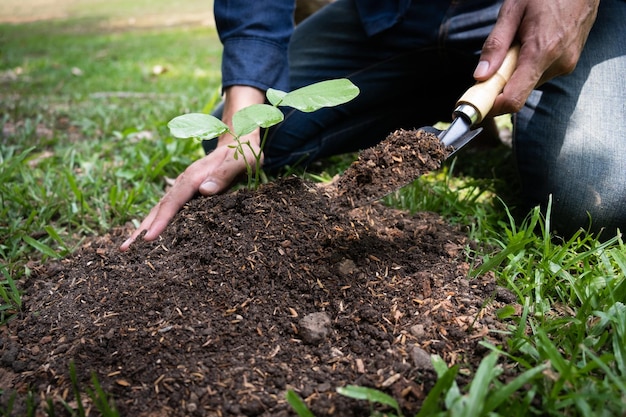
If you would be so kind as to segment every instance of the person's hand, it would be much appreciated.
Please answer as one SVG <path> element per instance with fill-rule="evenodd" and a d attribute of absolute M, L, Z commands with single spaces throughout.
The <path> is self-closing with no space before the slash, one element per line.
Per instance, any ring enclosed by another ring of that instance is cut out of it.
<path fill-rule="evenodd" d="M 246 162 L 239 154 L 237 158 L 234 157 L 236 150 L 229 146 L 235 144 L 232 139 L 220 138 L 220 142 L 214 151 L 190 165 L 183 173 L 179 175 L 172 187 L 164 196 L 127 240 L 120 247 L 120 251 L 126 251 L 142 232 L 146 230 L 143 240 L 150 241 L 155 239 L 163 232 L 170 221 L 185 203 L 189 201 L 198 191 L 207 197 L 227 190 L 237 176 L 246 172 Z M 260 155 L 258 135 L 258 129 L 255 133 L 241 138 L 246 159 L 250 167 L 255 168 L 256 162 L 254 154 Z M 252 148 L 245 144 L 248 140 Z"/>
<path fill-rule="evenodd" d="M 165 229 L 168 223 L 182 207 L 188 201 L 197 193 L 208 196 L 222 192 L 229 188 L 235 178 L 247 170 L 247 166 L 256 168 L 256 159 L 255 155 L 259 156 L 262 164 L 262 153 L 260 153 L 260 129 L 240 138 L 245 158 L 239 155 L 235 158 L 236 151 L 233 147 L 236 143 L 230 134 L 226 134 L 219 138 L 217 148 L 206 156 L 190 165 L 176 180 L 173 186 L 150 212 L 140 225 L 120 247 L 120 251 L 126 251 L 141 233 L 146 231 L 143 240 L 150 241 L 156 239 Z M 265 93 L 257 88 L 246 86 L 231 86 L 225 89 L 222 121 L 232 128 L 232 117 L 237 111 L 250 105 L 265 102 Z"/>
<path fill-rule="evenodd" d="M 596 17 L 599 0 L 505 0 L 501 8 L 496 24 L 484 44 L 479 62 L 474 73 L 474 78 L 478 81 L 484 81 L 494 74 L 500 66 L 510 46 L 516 39 L 521 45 L 516 69 L 501 94 L 497 97 L 490 115 L 494 115 L 517 112 L 521 109 L 534 88 L 557 76 L 570 73 L 575 68 L 589 33 Z"/>

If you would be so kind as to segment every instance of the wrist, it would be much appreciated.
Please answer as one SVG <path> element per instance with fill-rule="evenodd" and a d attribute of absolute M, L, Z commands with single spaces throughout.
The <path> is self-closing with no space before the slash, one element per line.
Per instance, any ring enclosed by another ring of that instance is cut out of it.
<path fill-rule="evenodd" d="M 223 121 L 229 125 L 233 114 L 240 110 L 253 104 L 261 104 L 265 102 L 265 92 L 255 87 L 239 85 L 236 85 L 225 88 L 224 92 L 224 102 Z"/>
<path fill-rule="evenodd" d="M 263 104 L 265 101 L 265 92 L 255 87 L 240 85 L 235 85 L 224 88 L 224 107 L 222 117 L 222 121 L 228 125 L 233 130 L 232 117 L 237 111 L 254 104 Z M 241 142 L 249 142 L 254 145 L 260 146 L 260 129 L 256 129 L 255 131 L 241 138 Z M 229 134 L 220 136 L 218 145 L 232 145 L 235 139 Z"/>

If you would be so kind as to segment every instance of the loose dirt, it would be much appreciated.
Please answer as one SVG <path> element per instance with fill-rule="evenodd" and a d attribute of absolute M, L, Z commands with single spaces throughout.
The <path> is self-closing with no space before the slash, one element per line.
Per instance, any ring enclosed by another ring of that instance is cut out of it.
<path fill-rule="evenodd" d="M 353 384 L 380 389 L 398 399 L 406 415 L 414 414 L 436 381 L 429 355 L 438 354 L 449 365 L 461 365 L 459 384 L 487 353 L 479 342 L 487 340 L 497 344 L 504 324 L 495 318 L 495 310 L 516 299 L 496 285 L 491 274 L 469 278 L 470 263 L 480 259 L 467 259 L 468 242 L 464 234 L 433 213 L 408 214 L 376 203 L 349 210 L 333 190 L 295 178 L 285 178 L 258 188 L 189 201 L 157 242 L 138 241 L 126 254 L 117 249 L 128 233 L 126 229 L 92 240 L 70 258 L 35 269 L 26 284 L 23 311 L 0 332 L 0 380 L 6 389 L 1 402 L 6 404 L 11 392 L 19 392 L 15 412 L 24 411 L 24 393 L 32 389 L 38 401 L 52 398 L 58 415 L 64 415 L 60 399 L 77 407 L 68 373 L 73 360 L 86 409 L 96 414 L 85 392 L 94 373 L 123 416 L 295 416 L 285 397 L 287 389 L 299 393 L 316 416 L 368 416 L 372 410 L 367 403 L 340 396 L 335 388 Z M 400 134 L 415 148 L 415 131 Z"/>
<path fill-rule="evenodd" d="M 362 151 L 357 159 L 337 181 L 337 192 L 345 201 L 349 207 L 358 207 L 380 199 L 408 184 L 425 173 L 439 169 L 449 154 L 453 151 L 453 147 L 446 147 L 434 134 L 421 130 L 399 130 L 392 133 L 384 140 L 374 147 Z"/>

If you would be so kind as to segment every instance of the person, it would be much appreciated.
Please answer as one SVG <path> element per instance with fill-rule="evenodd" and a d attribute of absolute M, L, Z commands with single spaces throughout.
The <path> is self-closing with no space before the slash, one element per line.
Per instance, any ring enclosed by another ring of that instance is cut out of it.
<path fill-rule="evenodd" d="M 398 128 L 416 128 L 449 119 L 456 100 L 473 82 L 488 79 L 499 67 L 509 47 L 516 41 L 521 45 L 516 69 L 494 104 L 491 115 L 514 114 L 514 152 L 524 199 L 530 206 L 544 204 L 552 196 L 552 222 L 564 234 L 580 227 L 613 231 L 626 225 L 626 46 L 626 0 L 336 0 L 295 27 L 293 23 L 293 0 L 215 0 L 214 9 L 218 32 L 223 45 L 222 76 L 223 97 L 222 120 L 229 125 L 233 114 L 243 107 L 265 101 L 264 92 L 270 87 L 288 91 L 326 79 L 347 77 L 362 90 L 359 96 L 347 104 L 310 113 L 286 110 L 285 121 L 271 130 L 263 155 L 263 166 L 266 171 L 370 147 Z M 207 196 L 224 192 L 244 169 L 243 158 L 233 159 L 232 136 L 219 137 L 216 147 L 187 168 L 120 249 L 125 251 L 144 230 L 143 240 L 155 240 L 180 208 L 197 193 Z M 245 137 L 258 151 L 260 134 L 258 130 Z"/>

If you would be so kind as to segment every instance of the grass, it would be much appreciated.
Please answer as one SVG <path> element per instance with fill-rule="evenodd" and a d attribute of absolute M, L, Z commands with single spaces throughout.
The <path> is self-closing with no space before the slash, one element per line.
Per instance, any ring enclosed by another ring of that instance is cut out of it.
<path fill-rule="evenodd" d="M 0 126 L 2 130 L 0 156 L 0 255 L 3 278 L 0 292 L 3 302 L 0 311 L 2 322 L 8 318 L 7 313 L 20 308 L 16 282 L 30 273 L 31 261 L 65 256 L 86 236 L 104 233 L 146 213 L 162 193 L 165 177 L 173 177 L 202 153 L 199 144 L 188 141 L 175 141 L 169 138 L 165 124 L 171 118 L 191 108 L 202 109 L 216 99 L 219 79 L 219 46 L 214 28 L 197 26 L 125 31 L 106 30 L 96 18 L 81 17 L 69 20 L 0 25 L 0 77 L 3 87 L 0 97 Z"/>
<path fill-rule="evenodd" d="M 123 29 L 110 23 L 137 14 L 141 3 L 119 2 L 107 8 L 105 2 L 95 2 L 92 10 L 67 0 L 68 19 L 0 25 L 0 253 L 0 323 L 4 323 L 21 308 L 21 284 L 40 263 L 69 254 L 84 239 L 140 219 L 162 195 L 166 177 L 173 177 L 202 153 L 197 143 L 170 139 L 165 123 L 178 114 L 207 109 L 215 101 L 219 83 L 219 42 L 212 26 L 190 25 L 162 26 L 145 24 Z M 494 272 L 500 283 L 516 293 L 522 310 L 503 309 L 500 315 L 509 327 L 506 346 L 484 345 L 490 350 L 468 386 L 457 386 L 454 377 L 458 371 L 433 358 L 440 380 L 425 401 L 423 416 L 499 415 L 598 416 L 622 415 L 626 405 L 626 249 L 620 235 L 603 242 L 583 232 L 565 241 L 549 234 L 551 218 L 536 210 L 521 218 L 515 211 L 514 186 L 508 156 L 501 151 L 493 156 L 481 154 L 479 163 L 464 157 L 387 198 L 387 202 L 412 211 L 430 210 L 465 228 L 472 243 L 467 252 L 484 257 L 472 273 Z M 325 181 L 350 163 L 349 157 L 334 157 L 306 176 Z M 114 415 L 110 400 L 94 379 L 91 399 L 103 415 Z M 389 398 L 351 387 L 343 393 L 390 406 L 389 413 L 400 414 Z M 150 2 L 164 16 L 171 12 L 166 1 Z M 292 393 L 289 398 L 305 416 L 305 405 Z M 37 401 L 24 399 L 34 416 Z M 0 414 L 10 415 L 10 404 L 3 404 Z M 12 0 L 0 6 L 21 4 Z M 195 3 L 199 10 L 211 6 Z"/>

